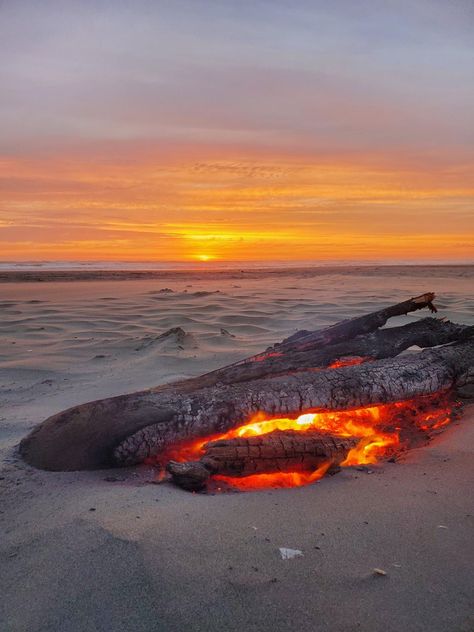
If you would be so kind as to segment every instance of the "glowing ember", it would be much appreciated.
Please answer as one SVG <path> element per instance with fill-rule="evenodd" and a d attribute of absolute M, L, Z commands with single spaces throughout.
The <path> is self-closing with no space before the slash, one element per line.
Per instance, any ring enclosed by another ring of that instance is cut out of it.
<path fill-rule="evenodd" d="M 283 354 L 279 352 L 272 352 L 264 353 L 266 352 L 263 353 L 255 356 L 251 358 L 252 363 L 253 362 L 260 362 L 266 360 L 267 358 L 274 357 L 281 357 Z"/>
<path fill-rule="evenodd" d="M 252 475 L 240 478 L 220 475 L 213 476 L 214 480 L 223 482 L 243 490 L 251 490 L 268 488 L 272 487 L 285 488 L 304 486 L 313 483 L 322 478 L 330 467 L 331 463 L 327 462 L 313 472 L 278 472 Z"/>
<path fill-rule="evenodd" d="M 262 412 L 258 413 L 248 423 L 221 434 L 205 437 L 181 444 L 161 455 L 159 461 L 191 461 L 200 459 L 204 452 L 203 447 L 209 442 L 221 440 L 264 435 L 277 431 L 316 432 L 345 437 L 361 438 L 355 448 L 351 449 L 341 465 L 346 466 L 373 464 L 392 455 L 397 451 L 427 442 L 431 433 L 449 424 L 452 418 L 454 406 L 449 394 L 437 394 L 406 401 L 341 411 L 321 411 L 304 413 L 296 418 L 276 418 L 270 419 Z M 327 461 L 315 471 L 278 472 L 239 477 L 216 475 L 213 480 L 221 481 L 241 489 L 256 489 L 268 487 L 295 487 L 310 484 L 324 476 L 331 464 Z"/>
<path fill-rule="evenodd" d="M 373 358 L 367 357 L 354 356 L 352 357 L 346 357 L 340 358 L 331 363 L 328 368 L 332 369 L 350 366 L 358 365 L 370 360 Z"/>

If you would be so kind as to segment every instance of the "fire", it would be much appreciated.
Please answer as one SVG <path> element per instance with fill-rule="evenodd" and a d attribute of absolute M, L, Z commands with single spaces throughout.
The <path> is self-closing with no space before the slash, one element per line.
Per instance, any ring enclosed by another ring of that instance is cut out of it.
<path fill-rule="evenodd" d="M 266 360 L 267 358 L 274 357 L 281 357 L 283 354 L 280 352 L 272 352 L 264 353 L 266 352 L 263 353 L 255 356 L 251 358 L 252 363 L 253 362 L 260 362 Z"/>
<path fill-rule="evenodd" d="M 337 368 L 362 364 L 363 363 L 372 359 L 373 358 L 367 357 L 354 356 L 350 357 L 343 357 L 336 360 L 330 364 L 328 368 L 332 369 Z"/>
<path fill-rule="evenodd" d="M 411 400 L 340 411 L 329 410 L 304 413 L 295 418 L 269 418 L 264 412 L 259 412 L 247 423 L 232 429 L 225 433 L 208 436 L 181 444 L 160 455 L 160 461 L 172 459 L 179 461 L 197 460 L 202 456 L 204 444 L 213 441 L 268 434 L 275 431 L 319 432 L 344 437 L 353 437 L 361 439 L 350 452 L 340 466 L 368 465 L 376 463 L 402 449 L 406 449 L 421 439 L 425 442 L 429 437 L 429 433 L 444 427 L 452 420 L 454 405 L 448 393 L 440 393 Z M 224 482 L 244 490 L 271 487 L 295 487 L 310 484 L 323 477 L 332 463 L 326 462 L 314 472 L 278 472 L 254 475 L 245 477 L 215 476 L 214 480 Z"/>
<path fill-rule="evenodd" d="M 325 475 L 331 464 L 330 462 L 326 462 L 313 472 L 280 472 L 250 475 L 242 478 L 219 475 L 214 476 L 214 480 L 223 482 L 243 490 L 249 490 L 262 489 L 274 487 L 283 488 L 287 488 L 304 486 L 315 482 L 320 479 Z"/>

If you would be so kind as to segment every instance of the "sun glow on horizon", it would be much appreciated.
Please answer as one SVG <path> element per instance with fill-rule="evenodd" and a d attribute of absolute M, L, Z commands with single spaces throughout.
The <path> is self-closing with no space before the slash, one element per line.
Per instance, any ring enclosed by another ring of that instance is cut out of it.
<path fill-rule="evenodd" d="M 374 165 L 372 160 L 325 159 L 319 156 L 297 158 L 277 153 L 269 157 L 241 153 L 230 148 L 222 149 L 222 157 L 200 162 L 197 170 L 189 148 L 177 158 L 150 157 L 137 151 L 126 170 L 112 158 L 107 162 L 72 154 L 67 160 L 60 152 L 47 158 L 4 160 L 5 175 L 14 184 L 3 201 L 0 225 L 0 260 L 149 260 L 211 263 L 215 261 L 315 261 L 372 261 L 417 260 L 468 261 L 472 259 L 473 227 L 470 211 L 474 190 L 466 172 L 455 173 L 434 163 L 417 166 L 394 160 L 392 164 Z M 462 219 L 462 231 L 452 217 L 457 213 Z"/>

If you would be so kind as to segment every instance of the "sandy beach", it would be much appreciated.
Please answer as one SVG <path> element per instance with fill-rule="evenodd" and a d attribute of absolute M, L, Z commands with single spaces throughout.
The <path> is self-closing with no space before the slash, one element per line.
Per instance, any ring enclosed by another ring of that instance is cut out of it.
<path fill-rule="evenodd" d="M 368 470 L 349 468 L 308 487 L 210 495 L 191 494 L 166 485 L 155 485 L 152 467 L 65 473 L 39 471 L 24 464 L 17 454 L 18 441 L 45 418 L 70 406 L 197 375 L 252 355 L 300 329 L 315 329 L 429 291 L 437 292 L 439 317 L 474 325 L 473 266 L 380 266 L 351 268 L 155 272 L 141 275 L 126 273 L 0 273 L 0 558 L 0 628 L 1 632 L 178 631 L 182 630 L 368 632 L 472 632 L 474 628 L 474 510 L 472 484 L 474 473 L 474 407 L 467 404 L 463 416 L 426 447 L 411 451 L 396 463 L 383 463 Z M 281 547 L 302 551 L 292 559 L 282 559 Z M 426 315 L 416 313 L 389 323 L 395 326 Z"/>

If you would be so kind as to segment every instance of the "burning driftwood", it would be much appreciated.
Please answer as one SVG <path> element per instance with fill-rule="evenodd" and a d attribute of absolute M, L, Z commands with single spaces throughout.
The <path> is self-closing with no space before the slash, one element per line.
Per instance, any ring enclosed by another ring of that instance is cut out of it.
<path fill-rule="evenodd" d="M 401 327 L 378 329 L 391 318 L 427 307 L 433 311 L 434 294 L 428 293 L 399 304 L 313 332 L 299 332 L 261 354 L 199 377 L 130 394 L 89 403 L 69 409 L 46 420 L 21 442 L 20 450 L 25 459 L 35 466 L 53 470 L 76 470 L 138 463 L 165 452 L 171 447 L 187 440 L 216 436 L 245 423 L 261 410 L 269 417 L 281 416 L 296 417 L 302 413 L 321 410 L 345 410 L 407 400 L 450 390 L 473 381 L 474 351 L 474 328 L 427 317 Z M 399 357 L 393 357 L 413 345 L 437 348 Z"/>
<path fill-rule="evenodd" d="M 264 473 L 305 471 L 313 472 L 325 464 L 328 466 L 337 465 L 345 459 L 350 449 L 357 445 L 359 439 L 312 432 L 277 431 L 260 436 L 240 437 L 209 442 L 203 446 L 204 453 L 200 460 L 184 462 L 169 461 L 166 468 L 176 484 L 190 491 L 199 491 L 205 486 L 209 477 L 215 474 L 237 477 L 241 477 Z"/>

